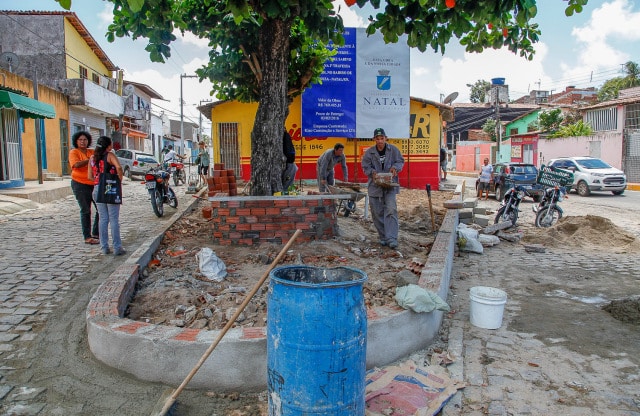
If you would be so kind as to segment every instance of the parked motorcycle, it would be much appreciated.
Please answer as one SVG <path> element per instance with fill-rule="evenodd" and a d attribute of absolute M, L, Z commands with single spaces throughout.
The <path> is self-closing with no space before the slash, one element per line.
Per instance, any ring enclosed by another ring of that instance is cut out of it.
<path fill-rule="evenodd" d="M 519 215 L 519 206 L 527 191 L 521 186 L 517 185 L 510 188 L 505 192 L 504 198 L 501 203 L 500 207 L 497 212 L 494 223 L 497 223 L 505 221 L 510 221 L 514 227 L 515 226 Z"/>
<path fill-rule="evenodd" d="M 171 175 L 173 179 L 174 185 L 177 186 L 182 182 L 182 184 L 186 184 L 186 178 L 185 167 L 183 163 L 179 162 L 170 162 L 164 164 L 168 165 L 165 167 Z"/>
<path fill-rule="evenodd" d="M 566 187 L 555 186 L 546 188 L 539 204 L 532 207 L 533 211 L 536 212 L 535 226 L 544 228 L 549 227 L 556 223 L 563 215 L 563 209 L 557 204 L 565 198 L 569 198 L 566 195 Z"/>
<path fill-rule="evenodd" d="M 176 194 L 169 186 L 170 173 L 164 170 L 158 168 L 149 170 L 145 175 L 145 183 L 151 197 L 151 202 L 154 213 L 158 217 L 162 217 L 164 213 L 163 205 L 166 203 L 173 208 L 177 208 L 178 202 Z"/>

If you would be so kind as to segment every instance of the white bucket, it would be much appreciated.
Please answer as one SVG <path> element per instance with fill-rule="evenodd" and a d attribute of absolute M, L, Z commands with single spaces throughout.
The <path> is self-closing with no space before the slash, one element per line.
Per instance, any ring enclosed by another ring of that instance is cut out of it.
<path fill-rule="evenodd" d="M 490 287 L 479 286 L 470 288 L 470 320 L 471 324 L 477 327 L 487 329 L 496 329 L 501 328 L 504 308 L 507 298 L 506 293 L 502 290 Z"/>

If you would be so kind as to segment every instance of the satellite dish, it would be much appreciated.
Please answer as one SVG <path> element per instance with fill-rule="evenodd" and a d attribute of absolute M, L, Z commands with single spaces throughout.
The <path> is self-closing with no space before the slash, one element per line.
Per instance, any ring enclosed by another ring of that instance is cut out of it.
<path fill-rule="evenodd" d="M 454 92 L 445 97 L 445 98 L 443 102 L 444 104 L 448 105 L 458 97 L 458 92 Z"/>
<path fill-rule="evenodd" d="M 5 52 L 0 55 L 0 65 L 4 68 L 8 69 L 11 72 L 18 67 L 20 63 L 19 58 L 15 53 L 11 52 Z"/>
<path fill-rule="evenodd" d="M 131 96 L 134 92 L 135 87 L 131 84 L 127 85 L 126 85 L 123 92 L 124 92 L 124 96 L 127 97 Z"/>

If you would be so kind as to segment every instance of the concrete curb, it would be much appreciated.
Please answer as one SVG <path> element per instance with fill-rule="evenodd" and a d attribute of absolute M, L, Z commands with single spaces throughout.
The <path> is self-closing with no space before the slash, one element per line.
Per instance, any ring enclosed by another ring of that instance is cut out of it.
<path fill-rule="evenodd" d="M 190 206 L 173 215 L 174 220 L 160 228 L 157 236 L 145 243 L 98 288 L 87 307 L 86 316 L 89 347 L 97 359 L 109 366 L 133 375 L 139 379 L 176 386 L 180 384 L 208 347 L 219 335 L 219 331 L 188 329 L 151 324 L 132 320 L 123 317 L 136 285 L 140 270 L 144 268 L 159 245 L 164 233 Z M 266 327 L 253 328 L 231 328 L 220 342 L 213 353 L 190 382 L 189 387 L 222 391 L 262 391 L 267 387 Z M 396 307 L 379 307 L 368 312 L 367 356 L 367 368 L 386 365 L 428 346 L 438 334 L 444 312 L 417 313 Z M 419 285 L 438 294 L 443 299 L 447 300 L 453 257 L 458 210 L 448 210 L 419 280 Z M 461 198 L 461 186 L 457 186 L 457 197 Z"/>

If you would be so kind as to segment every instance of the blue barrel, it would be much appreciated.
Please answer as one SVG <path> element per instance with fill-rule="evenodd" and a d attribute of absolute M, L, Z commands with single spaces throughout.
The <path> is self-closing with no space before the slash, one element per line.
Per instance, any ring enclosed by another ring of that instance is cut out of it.
<path fill-rule="evenodd" d="M 366 344 L 367 319 L 362 286 L 367 279 L 365 272 L 349 267 L 325 268 L 295 265 L 278 267 L 271 272 L 267 304 L 267 356 L 269 416 L 308 415 L 363 416 L 365 412 Z"/>
<path fill-rule="evenodd" d="M 491 80 L 491 84 L 494 85 L 504 85 L 505 83 L 505 78 L 492 78 Z"/>

